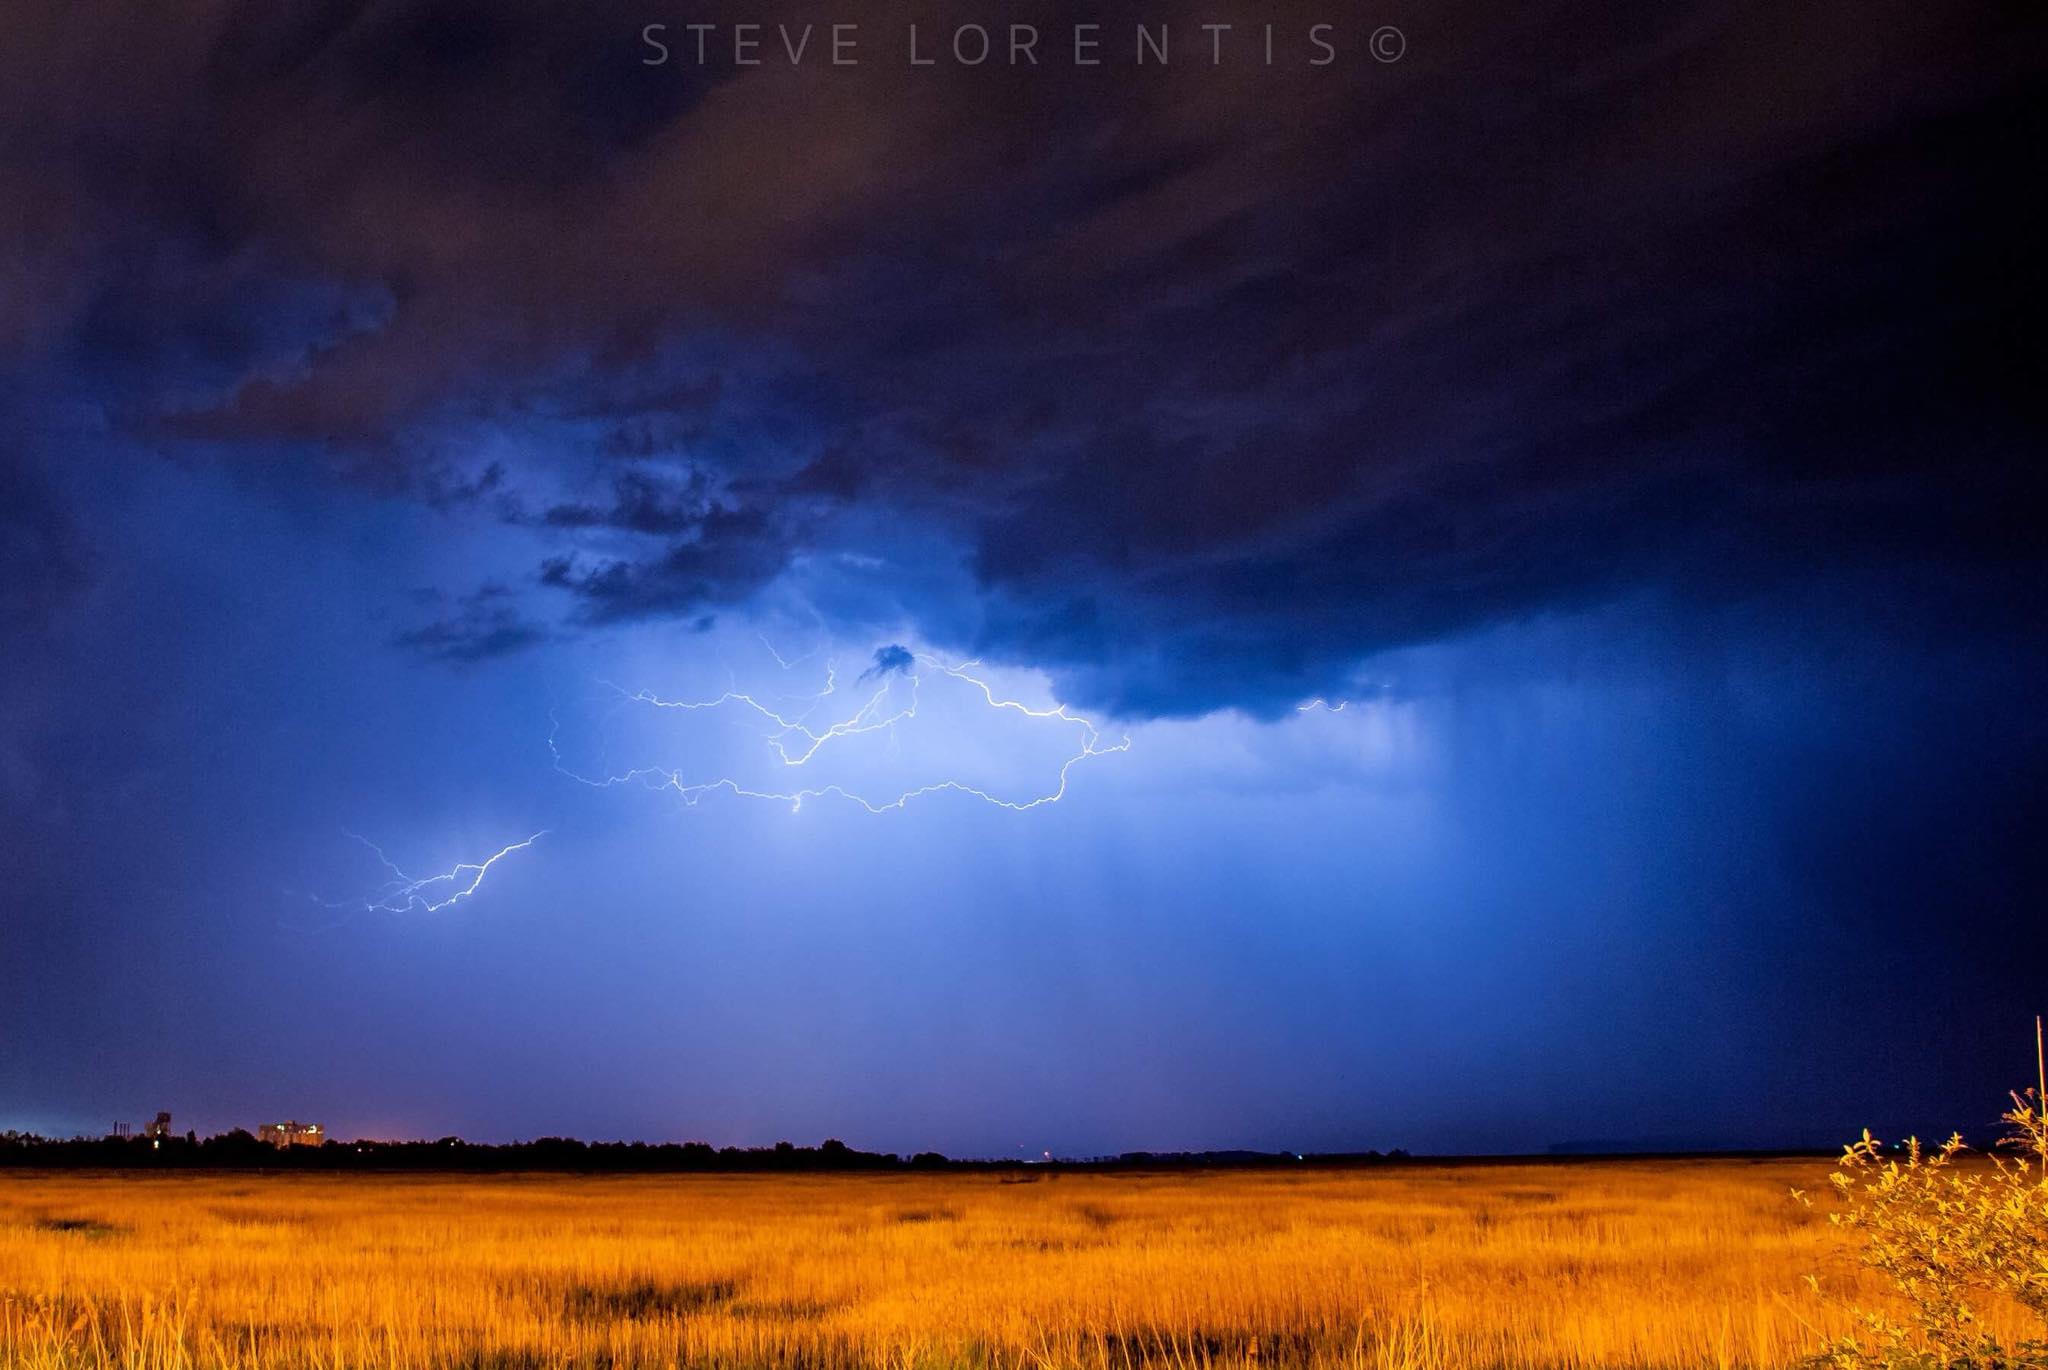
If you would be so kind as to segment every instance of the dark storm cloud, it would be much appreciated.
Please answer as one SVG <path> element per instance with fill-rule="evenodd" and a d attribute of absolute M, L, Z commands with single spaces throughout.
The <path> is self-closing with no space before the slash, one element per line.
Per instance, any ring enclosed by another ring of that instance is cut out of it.
<path fill-rule="evenodd" d="M 671 482 L 638 470 L 618 474 L 613 480 L 613 498 L 608 507 L 585 504 L 557 504 L 544 515 L 545 523 L 560 528 L 610 528 L 650 535 L 675 535 L 699 528 L 709 513 L 709 482 L 699 473 L 693 473 L 679 482 Z"/>
<path fill-rule="evenodd" d="M 572 557 L 550 558 L 541 569 L 541 583 L 572 592 L 581 602 L 585 618 L 601 622 L 669 615 L 700 618 L 706 609 L 737 604 L 769 583 L 788 564 L 785 540 L 773 534 L 766 517 L 757 511 L 713 509 L 695 522 L 692 537 L 675 542 L 652 559 L 609 558 L 587 561 Z"/>
<path fill-rule="evenodd" d="M 889 644 L 875 651 L 871 665 L 861 673 L 859 680 L 863 681 L 891 674 L 900 674 L 909 671 L 915 663 L 915 657 L 910 651 L 899 644 Z"/>
<path fill-rule="evenodd" d="M 468 665 L 517 652 L 546 640 L 547 630 L 523 617 L 508 586 L 489 584 L 462 598 L 449 611 L 431 621 L 395 635 L 392 644 L 423 658 L 455 665 Z M 438 592 L 430 592 L 431 603 L 443 602 Z"/>
<path fill-rule="evenodd" d="M 642 22 L 845 21 L 826 7 L 694 6 L 686 17 L 589 5 L 219 5 L 210 21 L 78 9 L 25 26 L 0 61 L 11 141 L 0 160 L 11 303 L 0 343 L 25 365 L 69 366 L 141 434 L 274 460 L 281 447 L 423 499 L 472 488 L 461 454 L 486 426 L 520 424 L 521 452 L 473 505 L 564 539 L 539 572 L 586 620 L 702 615 L 744 602 L 814 552 L 848 552 L 906 567 L 957 551 L 973 593 L 930 595 L 906 575 L 893 608 L 935 639 L 1052 668 L 1070 696 L 1136 713 L 1279 707 L 1340 689 L 1361 654 L 1659 582 L 1715 597 L 1881 563 L 2020 604 L 2039 594 L 2038 254 L 2041 20 L 2020 8 L 1392 4 L 1367 17 L 1408 31 L 1401 63 L 1374 63 L 1353 9 L 1166 4 L 1109 12 L 1020 4 L 1019 22 L 1103 22 L 1106 52 L 1131 23 L 1277 25 L 1283 59 L 1136 69 L 909 68 L 893 49 L 916 11 L 863 9 L 863 67 L 640 65 Z M 1310 70 L 1284 39 L 1333 21 L 1343 60 Z M 617 459 L 689 463 L 627 476 L 589 472 Z"/>

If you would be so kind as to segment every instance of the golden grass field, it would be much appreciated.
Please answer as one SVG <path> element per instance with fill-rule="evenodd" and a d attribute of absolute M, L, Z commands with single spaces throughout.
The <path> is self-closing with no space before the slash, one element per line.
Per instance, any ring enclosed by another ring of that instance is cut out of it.
<path fill-rule="evenodd" d="M 0 1173 L 0 1363 L 8 1367 L 524 1367 L 529 1366 L 930 1367 L 1451 1366 L 1700 1367 L 1788 1365 L 1839 1322 L 1802 1282 L 1810 1270 L 1845 1292 L 1857 1283 L 1831 1226 L 1787 1197 L 1790 1186 L 1825 1190 L 1825 1162 L 1715 1160 L 1394 1167 L 1349 1171 L 1000 1175 L 560 1177 Z"/>

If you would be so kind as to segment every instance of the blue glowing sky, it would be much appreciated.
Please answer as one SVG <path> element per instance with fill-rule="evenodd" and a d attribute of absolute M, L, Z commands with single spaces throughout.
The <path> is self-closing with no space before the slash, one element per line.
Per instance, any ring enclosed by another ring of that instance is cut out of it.
<path fill-rule="evenodd" d="M 1983 1128 L 2026 1066 L 2025 1024 L 2044 996 L 2041 447 L 2036 65 L 2018 17 L 1773 15 L 1768 36 L 1735 4 L 1629 19 L 1618 6 L 1406 5 L 1403 61 L 1133 72 L 643 67 L 636 20 L 569 7 L 387 3 L 135 18 L 116 71 L 61 22 L 0 55 L 0 262 L 0 823 L 0 1126 L 70 1133 L 167 1109 L 204 1132 L 292 1114 L 351 1135 L 818 1141 L 979 1156 L 1195 1148 L 1527 1150 L 1580 1140 L 1635 1145 L 1829 1144 L 1861 1128 Z M 413 877 L 453 871 L 537 834 L 452 903 L 394 895 L 382 856 Z M 1305 32 L 1313 6 L 1261 7 Z"/>

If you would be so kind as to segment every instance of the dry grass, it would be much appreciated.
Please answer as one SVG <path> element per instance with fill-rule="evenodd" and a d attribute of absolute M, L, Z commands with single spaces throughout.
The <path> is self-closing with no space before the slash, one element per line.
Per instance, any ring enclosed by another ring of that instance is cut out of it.
<path fill-rule="evenodd" d="M 1826 1316 L 1800 1284 L 1841 1238 L 1787 1193 L 1824 1182 L 1826 1163 L 1714 1161 L 1201 1174 L 1044 1176 L 1023 1184 L 993 1176 L 505 1178 L 0 1173 L 0 1364 L 32 1370 L 87 1367 L 746 1366 L 1146 1370 L 1203 1366 L 1784 1366 L 1817 1344 Z"/>

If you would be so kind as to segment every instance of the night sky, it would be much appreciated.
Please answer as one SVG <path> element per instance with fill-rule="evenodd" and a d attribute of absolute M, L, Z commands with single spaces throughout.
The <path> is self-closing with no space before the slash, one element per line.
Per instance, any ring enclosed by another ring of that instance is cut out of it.
<path fill-rule="evenodd" d="M 339 1135 L 692 1139 L 999 1155 L 1220 1147 L 1455 1150 L 1838 1143 L 1861 1129 L 1988 1132 L 2008 1089 L 2032 1077 L 2031 1015 L 2048 1007 L 2042 152 L 2048 27 L 2038 4 L 1430 3 L 919 6 L 775 3 L 220 2 L 141 7 L 82 0 L 12 11 L 0 52 L 0 1128 L 93 1132 L 167 1108 L 201 1133 L 296 1115 Z M 969 67 L 948 46 L 957 24 L 989 25 L 997 55 Z M 1134 61 L 1137 25 L 1171 30 L 1168 65 Z M 1040 30 L 1039 65 L 1004 60 L 1009 24 Z M 832 24 L 858 23 L 857 66 L 829 62 Z M 732 25 L 762 22 L 759 66 L 736 62 Z M 816 32 L 793 64 L 774 25 Z"/>

